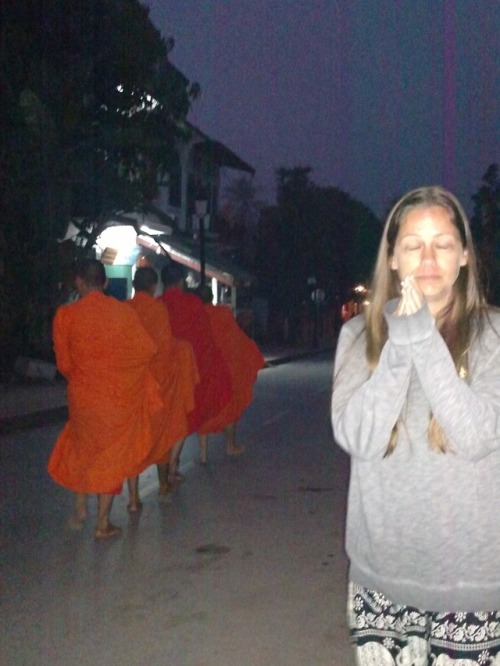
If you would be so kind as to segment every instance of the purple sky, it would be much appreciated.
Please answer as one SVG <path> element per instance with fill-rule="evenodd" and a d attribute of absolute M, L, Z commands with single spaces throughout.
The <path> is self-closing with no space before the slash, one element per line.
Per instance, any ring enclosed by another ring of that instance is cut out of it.
<path fill-rule="evenodd" d="M 255 180 L 261 198 L 274 201 L 276 168 L 310 165 L 315 183 L 340 187 L 382 215 L 391 199 L 421 184 L 441 183 L 453 190 L 470 213 L 470 199 L 489 163 L 500 162 L 500 2 L 496 0 L 143 0 L 151 9 L 151 17 L 164 36 L 172 36 L 177 41 L 170 60 L 190 79 L 199 82 L 203 92 L 188 119 L 209 135 L 225 143 L 257 170 Z"/>

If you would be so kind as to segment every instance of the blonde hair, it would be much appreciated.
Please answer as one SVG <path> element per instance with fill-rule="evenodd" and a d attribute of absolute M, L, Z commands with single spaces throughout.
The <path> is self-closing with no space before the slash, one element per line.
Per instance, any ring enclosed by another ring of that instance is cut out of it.
<path fill-rule="evenodd" d="M 452 303 L 436 316 L 436 323 L 451 353 L 458 374 L 462 377 L 468 376 L 468 350 L 473 335 L 479 332 L 483 325 L 486 305 L 480 284 L 477 261 L 468 219 L 461 205 L 453 194 L 439 186 L 420 187 L 407 193 L 394 205 L 387 218 L 384 228 L 371 284 L 371 296 L 370 303 L 365 313 L 366 329 L 366 353 L 368 362 L 372 370 L 377 364 L 383 347 L 388 337 L 387 327 L 383 314 L 383 309 L 388 300 L 400 297 L 400 281 L 396 272 L 390 268 L 390 260 L 393 255 L 398 232 L 409 211 L 418 208 L 426 208 L 438 206 L 446 210 L 459 233 L 463 248 L 467 250 L 468 261 L 466 265 L 461 267 L 458 277 L 453 288 L 454 296 Z M 444 452 L 447 448 L 446 436 L 433 415 L 431 416 L 428 432 L 430 448 Z M 397 424 L 393 430 L 386 454 L 391 454 L 397 443 Z"/>

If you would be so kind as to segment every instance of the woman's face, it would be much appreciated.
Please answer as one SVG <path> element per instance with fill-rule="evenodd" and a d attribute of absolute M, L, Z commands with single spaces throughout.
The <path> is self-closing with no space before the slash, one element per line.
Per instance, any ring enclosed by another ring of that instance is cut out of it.
<path fill-rule="evenodd" d="M 458 276 L 461 267 L 467 264 L 467 250 L 463 247 L 458 229 L 453 223 L 449 212 L 441 206 L 432 206 L 427 208 L 414 208 L 409 211 L 400 226 L 396 240 L 393 254 L 390 260 L 390 268 L 396 271 L 401 281 L 409 275 L 413 275 L 428 304 L 431 312 L 435 315 L 450 302 L 453 294 L 453 286 Z"/>

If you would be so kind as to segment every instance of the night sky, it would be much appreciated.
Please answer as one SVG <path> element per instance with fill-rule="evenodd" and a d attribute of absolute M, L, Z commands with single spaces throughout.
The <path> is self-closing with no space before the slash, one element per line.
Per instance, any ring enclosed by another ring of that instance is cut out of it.
<path fill-rule="evenodd" d="M 472 209 L 470 199 L 489 163 L 500 161 L 500 0 L 143 0 L 151 9 L 151 17 L 164 36 L 173 36 L 176 43 L 170 59 L 190 80 L 199 82 L 203 91 L 188 119 L 212 137 L 225 143 L 257 170 L 255 178 L 259 197 L 272 202 L 275 192 L 275 170 L 280 167 L 312 166 L 312 179 L 319 184 L 337 186 L 371 207 L 377 215 L 383 215 L 389 203 L 407 190 L 425 184 L 441 183 L 455 192 L 469 213 Z"/>

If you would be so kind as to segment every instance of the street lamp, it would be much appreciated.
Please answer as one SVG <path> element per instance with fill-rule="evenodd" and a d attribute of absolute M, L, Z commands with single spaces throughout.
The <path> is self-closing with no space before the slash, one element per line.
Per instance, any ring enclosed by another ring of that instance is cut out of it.
<path fill-rule="evenodd" d="M 199 241 L 200 263 L 200 285 L 203 286 L 205 282 L 205 218 L 207 213 L 208 203 L 208 199 L 199 199 L 195 200 L 195 212 L 199 222 Z"/>

